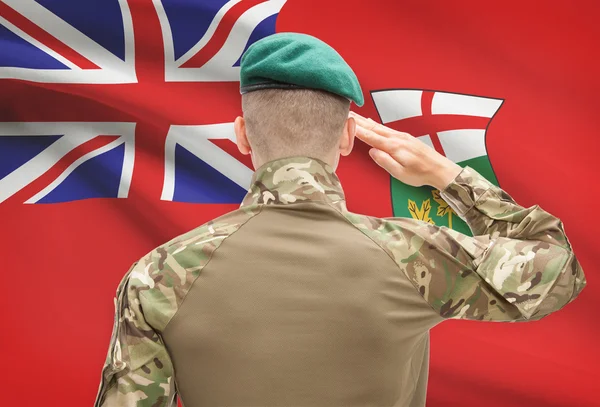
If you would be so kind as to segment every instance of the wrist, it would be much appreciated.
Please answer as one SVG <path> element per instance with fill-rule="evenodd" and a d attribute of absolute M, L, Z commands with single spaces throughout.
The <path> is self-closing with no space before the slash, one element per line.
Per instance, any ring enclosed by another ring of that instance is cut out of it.
<path fill-rule="evenodd" d="M 448 163 L 450 164 L 444 166 L 437 171 L 436 176 L 434 176 L 434 181 L 430 185 L 437 189 L 441 191 L 445 190 L 449 184 L 453 182 L 460 173 L 461 173 L 464 168 L 453 162 Z"/>

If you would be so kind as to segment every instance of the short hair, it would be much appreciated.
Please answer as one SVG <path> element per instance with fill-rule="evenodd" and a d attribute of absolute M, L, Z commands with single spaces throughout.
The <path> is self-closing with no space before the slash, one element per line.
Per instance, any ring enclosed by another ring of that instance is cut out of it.
<path fill-rule="evenodd" d="M 242 108 L 246 125 L 247 137 L 254 153 L 265 162 L 279 158 L 300 155 L 323 159 L 329 155 L 338 144 L 350 110 L 350 101 L 343 97 L 326 91 L 314 89 L 270 89 L 257 90 L 242 94 Z"/>

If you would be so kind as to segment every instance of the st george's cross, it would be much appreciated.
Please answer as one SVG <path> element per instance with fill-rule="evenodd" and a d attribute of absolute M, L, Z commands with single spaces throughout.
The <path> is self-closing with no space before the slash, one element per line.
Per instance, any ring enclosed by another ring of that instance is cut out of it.
<path fill-rule="evenodd" d="M 204 1 L 162 0 L 129 2 L 125 0 L 94 0 L 73 3 L 66 0 L 4 0 L 0 5 L 0 37 L 5 45 L 0 60 L 0 83 L 10 98 L 8 107 L 0 116 L 0 201 L 29 204 L 58 203 L 94 198 L 127 198 L 136 194 L 166 201 L 221 204 L 240 202 L 250 185 L 252 169 L 249 157 L 241 155 L 234 143 L 233 122 L 239 97 L 239 62 L 245 49 L 259 39 L 274 33 L 276 20 L 285 0 L 218 0 Z M 503 101 L 479 96 L 411 89 L 373 90 L 371 95 L 382 123 L 409 133 L 459 164 L 471 166 L 497 184 L 485 150 L 485 129 Z M 429 187 L 414 188 L 392 178 L 392 197 L 394 216 L 412 217 L 469 233 L 469 229 Z M 89 25 L 89 18 L 100 19 L 103 24 Z"/>
<path fill-rule="evenodd" d="M 470 166 L 496 185 L 499 185 L 489 160 L 485 140 L 487 128 L 502 104 L 503 100 L 470 95 L 415 89 L 372 90 L 371 94 L 381 122 L 387 126 L 412 135 L 422 142 L 461 166 Z M 439 190 L 429 186 L 413 187 L 392 178 L 391 185 L 392 205 L 395 217 L 411 217 L 434 224 L 451 228 L 472 236 L 468 226 L 440 196 Z"/>

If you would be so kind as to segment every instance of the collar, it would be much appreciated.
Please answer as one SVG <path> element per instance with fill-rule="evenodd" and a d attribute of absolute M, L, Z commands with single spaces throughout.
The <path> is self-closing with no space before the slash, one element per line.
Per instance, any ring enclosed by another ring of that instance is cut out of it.
<path fill-rule="evenodd" d="M 341 210 L 346 210 L 345 196 L 339 179 L 330 165 L 319 159 L 306 156 L 293 156 L 273 160 L 263 164 L 253 174 L 250 188 L 242 201 L 240 207 L 258 204 L 288 204 L 300 201 L 321 201 L 329 203 Z"/>

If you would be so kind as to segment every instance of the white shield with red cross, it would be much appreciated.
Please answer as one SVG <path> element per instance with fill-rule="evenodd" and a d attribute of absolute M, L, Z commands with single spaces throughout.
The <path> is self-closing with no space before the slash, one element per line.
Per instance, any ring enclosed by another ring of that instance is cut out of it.
<path fill-rule="evenodd" d="M 409 133 L 424 143 L 463 167 L 469 165 L 497 186 L 498 183 L 490 163 L 486 147 L 486 129 L 503 102 L 499 99 L 445 92 L 411 89 L 393 89 L 370 92 L 382 123 L 397 130 Z M 465 222 L 459 218 L 440 196 L 438 190 L 429 186 L 415 187 L 407 185 L 392 177 L 391 182 L 392 201 L 394 217 L 410 217 L 441 226 L 446 226 L 466 234 L 472 234 Z"/>

